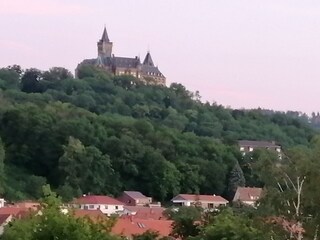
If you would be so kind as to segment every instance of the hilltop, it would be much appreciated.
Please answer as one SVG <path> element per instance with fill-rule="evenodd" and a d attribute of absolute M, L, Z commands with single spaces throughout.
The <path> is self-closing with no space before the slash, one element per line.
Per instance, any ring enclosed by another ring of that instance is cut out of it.
<path fill-rule="evenodd" d="M 5 177 L 1 179 L 1 192 L 7 199 L 39 198 L 40 187 L 46 183 L 51 184 L 55 190 L 67 200 L 84 193 L 107 194 L 116 195 L 124 189 L 138 190 L 159 200 L 167 200 L 179 192 L 214 194 L 226 194 L 232 169 L 241 161 L 241 155 L 236 145 L 239 139 L 276 141 L 285 148 L 301 145 L 308 146 L 311 140 L 317 133 L 306 121 L 287 113 L 272 112 L 267 114 L 261 110 L 239 110 L 226 108 L 215 103 L 202 103 L 200 94 L 190 92 L 182 84 L 174 83 L 169 87 L 146 85 L 132 76 L 113 76 L 92 66 L 83 66 L 78 71 L 78 79 L 65 69 L 56 67 L 46 71 L 35 69 L 23 70 L 17 65 L 0 69 L 0 125 L 2 170 Z"/>

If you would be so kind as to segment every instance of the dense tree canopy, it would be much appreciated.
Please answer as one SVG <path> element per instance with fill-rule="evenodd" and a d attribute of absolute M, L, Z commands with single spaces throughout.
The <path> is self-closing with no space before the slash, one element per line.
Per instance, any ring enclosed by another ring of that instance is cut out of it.
<path fill-rule="evenodd" d="M 274 140 L 286 147 L 301 145 L 308 146 L 317 132 L 298 117 L 283 113 L 267 112 L 260 110 L 237 110 L 229 109 L 215 103 L 201 103 L 199 94 L 188 91 L 183 85 L 174 83 L 169 87 L 145 85 L 135 78 L 127 76 L 112 76 L 97 68 L 86 66 L 78 71 L 79 78 L 74 78 L 67 69 L 56 67 L 44 72 L 34 68 L 23 70 L 16 65 L 0 69 L 0 134 L 5 152 L 3 188 L 4 196 L 10 199 L 35 198 L 39 196 L 39 187 L 45 183 L 49 183 L 66 199 L 85 193 L 107 194 L 116 195 L 123 190 L 138 190 L 159 200 L 167 200 L 179 192 L 189 193 L 226 194 L 245 182 L 250 185 L 262 184 L 263 180 L 256 178 L 256 169 L 246 169 L 246 164 L 235 145 L 238 139 L 262 140 Z M 26 183 L 32 183 L 35 189 L 27 190 Z"/>

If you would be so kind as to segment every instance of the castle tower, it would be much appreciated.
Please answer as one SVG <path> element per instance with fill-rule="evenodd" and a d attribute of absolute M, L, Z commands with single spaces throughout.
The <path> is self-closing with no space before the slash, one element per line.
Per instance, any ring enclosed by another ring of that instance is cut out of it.
<path fill-rule="evenodd" d="M 154 64 L 152 59 L 151 56 L 150 52 L 148 50 L 148 52 L 143 62 L 143 65 L 145 65 L 149 66 L 154 67 Z"/>
<path fill-rule="evenodd" d="M 103 34 L 101 38 L 97 44 L 98 50 L 98 56 L 101 57 L 111 57 L 112 53 L 112 51 L 113 43 L 109 40 L 106 28 L 105 26 L 104 29 Z"/>

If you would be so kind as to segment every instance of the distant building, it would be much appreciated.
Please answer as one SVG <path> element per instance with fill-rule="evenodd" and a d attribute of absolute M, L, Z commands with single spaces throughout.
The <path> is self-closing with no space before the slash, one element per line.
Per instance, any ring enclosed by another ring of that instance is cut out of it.
<path fill-rule="evenodd" d="M 12 205 L 15 207 L 20 208 L 24 208 L 32 210 L 36 210 L 35 211 L 40 209 L 41 208 L 41 204 L 38 202 L 30 200 L 26 200 L 24 201 L 16 202 Z"/>
<path fill-rule="evenodd" d="M 9 223 L 14 220 L 19 219 L 25 218 L 30 215 L 28 214 L 35 213 L 39 213 L 39 211 L 33 211 L 35 210 L 31 208 L 21 207 L 17 207 L 13 205 L 8 206 L 10 205 L 0 208 L 0 235 L 2 235 L 4 230 L 4 227 Z"/>
<path fill-rule="evenodd" d="M 240 202 L 247 205 L 254 206 L 255 206 L 257 201 L 261 198 L 262 194 L 262 188 L 248 187 L 238 187 L 233 199 L 233 202 Z"/>
<path fill-rule="evenodd" d="M 73 207 L 78 208 L 85 210 L 99 210 L 104 214 L 108 215 L 109 216 L 113 214 L 117 214 L 123 211 L 123 208 L 124 204 L 118 200 L 108 196 L 98 195 L 88 195 L 79 198 L 73 201 L 71 205 L 73 205 Z"/>
<path fill-rule="evenodd" d="M 243 140 L 239 140 L 238 143 L 240 152 L 244 155 L 247 153 L 252 152 L 257 149 L 265 149 L 276 152 L 280 160 L 281 158 L 282 160 L 282 152 L 281 145 L 276 144 L 274 141 L 269 142 L 267 141 L 259 141 Z"/>
<path fill-rule="evenodd" d="M 109 39 L 106 28 L 105 27 L 101 39 L 97 42 L 98 54 L 97 58 L 83 60 L 78 66 L 76 70 L 76 76 L 78 71 L 79 67 L 86 65 L 92 65 L 100 67 L 106 71 L 115 75 L 130 75 L 135 77 L 139 79 L 143 82 L 147 84 L 158 85 L 166 85 L 166 80 L 165 76 L 161 73 L 157 66 L 155 66 L 151 56 L 150 52 L 147 53 L 143 62 L 141 64 L 140 58 L 137 56 L 133 58 L 123 57 L 119 57 L 115 56 L 112 52 L 113 44 Z"/>
<path fill-rule="evenodd" d="M 152 198 L 144 195 L 140 192 L 136 191 L 124 191 L 120 197 L 118 199 L 126 205 L 129 206 L 146 206 L 152 203 Z"/>
<path fill-rule="evenodd" d="M 204 209 L 212 209 L 216 208 L 220 206 L 226 206 L 228 202 L 227 200 L 220 196 L 212 195 L 203 195 L 183 194 L 179 194 L 170 201 L 176 206 L 196 206 L 201 207 Z"/>
<path fill-rule="evenodd" d="M 154 207 L 136 206 L 124 206 L 124 210 L 123 215 L 134 216 L 135 218 L 144 219 L 162 220 L 166 218 L 164 214 L 165 208 L 161 207 Z"/>
<path fill-rule="evenodd" d="M 0 235 L 2 235 L 4 231 L 4 228 L 8 223 L 12 221 L 13 217 L 13 215 L 11 214 L 0 214 Z"/>
<path fill-rule="evenodd" d="M 75 209 L 73 212 L 73 213 L 76 218 L 80 218 L 87 217 L 91 219 L 92 221 L 97 222 L 101 220 L 106 220 L 109 218 L 106 215 L 101 212 L 101 210 L 89 210 L 79 209 Z"/>
<path fill-rule="evenodd" d="M 113 234 L 122 236 L 123 237 L 130 240 L 133 239 L 134 235 L 139 235 L 144 233 L 148 231 L 156 232 L 158 233 L 160 237 L 169 237 L 169 236 L 172 231 L 172 227 L 173 221 L 171 220 L 163 220 L 143 219 L 139 219 L 133 216 L 123 216 L 119 218 L 118 218 L 116 222 L 111 231 Z"/>

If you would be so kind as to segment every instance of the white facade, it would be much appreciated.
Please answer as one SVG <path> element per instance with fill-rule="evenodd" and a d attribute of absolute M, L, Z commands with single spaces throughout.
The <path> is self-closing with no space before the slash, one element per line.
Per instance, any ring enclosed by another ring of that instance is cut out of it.
<path fill-rule="evenodd" d="M 184 200 L 172 200 L 173 204 L 184 206 L 191 206 L 192 201 Z"/>
<path fill-rule="evenodd" d="M 4 207 L 5 204 L 5 200 L 2 198 L 0 198 L 0 208 Z"/>
<path fill-rule="evenodd" d="M 81 204 L 80 207 L 80 209 L 89 210 L 99 210 L 104 214 L 108 215 L 109 216 L 113 214 L 118 214 L 119 212 L 123 212 L 123 205 L 119 205 L 101 204 Z"/>

